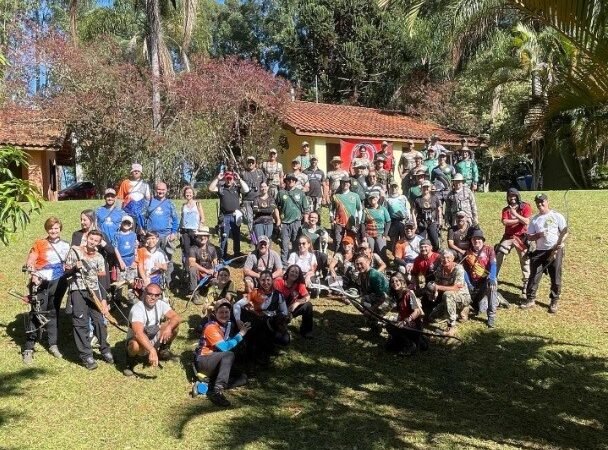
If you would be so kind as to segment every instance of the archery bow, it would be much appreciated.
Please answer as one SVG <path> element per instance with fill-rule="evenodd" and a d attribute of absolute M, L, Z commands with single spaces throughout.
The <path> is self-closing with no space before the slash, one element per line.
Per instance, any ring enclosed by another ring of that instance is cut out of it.
<path fill-rule="evenodd" d="M 310 287 L 314 289 L 333 291 L 342 295 L 348 300 L 350 304 L 363 314 L 370 316 L 389 327 L 395 328 L 401 330 L 409 331 L 424 335 L 442 338 L 451 338 L 463 342 L 460 338 L 445 333 L 435 332 L 404 326 L 397 325 L 397 323 L 388 319 L 367 307 L 363 303 L 358 300 L 358 296 L 350 294 L 342 289 L 330 286 L 319 284 L 311 284 Z"/>
<path fill-rule="evenodd" d="M 26 328 L 25 333 L 30 334 L 34 333 L 40 330 L 46 326 L 49 321 L 49 319 L 44 315 L 49 313 L 49 311 L 40 311 L 39 309 L 40 307 L 39 302 L 36 298 L 36 292 L 31 295 L 26 295 L 22 294 L 11 288 L 6 292 L 10 295 L 21 300 L 25 304 L 31 305 L 31 310 L 27 312 L 28 315 L 32 313 L 40 325 L 34 329 L 28 330 L 27 323 L 26 325 L 24 316 L 24 328 Z"/>

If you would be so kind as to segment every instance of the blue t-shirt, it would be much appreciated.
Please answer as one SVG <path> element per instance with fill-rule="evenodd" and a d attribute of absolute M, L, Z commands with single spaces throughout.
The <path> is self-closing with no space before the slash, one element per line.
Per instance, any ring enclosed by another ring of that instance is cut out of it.
<path fill-rule="evenodd" d="M 145 212 L 147 217 L 146 224 L 146 231 L 155 231 L 162 237 L 178 231 L 179 225 L 179 219 L 173 202 L 167 199 L 161 200 L 154 198 L 152 198 Z"/>
<path fill-rule="evenodd" d="M 122 218 L 124 214 L 120 207 L 109 208 L 102 206 L 96 209 L 96 216 L 97 226 L 100 231 L 106 234 L 111 243 L 113 241 L 114 237 L 119 230 Z"/>
<path fill-rule="evenodd" d="M 112 242 L 113 246 L 117 249 L 126 267 L 131 267 L 135 260 L 136 247 L 137 235 L 132 231 L 125 232 L 119 231 L 115 236 Z"/>

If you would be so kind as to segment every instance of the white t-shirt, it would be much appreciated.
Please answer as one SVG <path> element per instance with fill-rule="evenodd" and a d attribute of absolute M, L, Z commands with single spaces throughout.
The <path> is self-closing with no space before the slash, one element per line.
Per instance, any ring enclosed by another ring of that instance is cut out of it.
<path fill-rule="evenodd" d="M 143 323 L 144 327 L 149 326 L 159 325 L 164 316 L 172 309 L 168 303 L 159 299 L 152 309 L 147 309 L 143 301 L 138 301 L 131 309 L 129 315 L 129 323 L 132 324 L 135 322 Z M 127 339 L 131 339 L 134 335 L 133 331 L 130 327 L 128 330 Z"/>
<path fill-rule="evenodd" d="M 300 268 L 304 274 L 312 270 L 313 266 L 317 266 L 317 260 L 315 254 L 311 252 L 307 252 L 307 254 L 303 256 L 299 255 L 297 252 L 293 252 L 289 257 L 288 262 L 289 265 L 295 264 L 300 267 Z"/>
<path fill-rule="evenodd" d="M 528 226 L 528 234 L 533 234 L 544 231 L 546 235 L 535 241 L 537 250 L 551 250 L 558 242 L 561 231 L 565 229 L 567 225 L 564 216 L 556 211 L 551 210 L 546 214 L 538 214 L 532 217 Z"/>

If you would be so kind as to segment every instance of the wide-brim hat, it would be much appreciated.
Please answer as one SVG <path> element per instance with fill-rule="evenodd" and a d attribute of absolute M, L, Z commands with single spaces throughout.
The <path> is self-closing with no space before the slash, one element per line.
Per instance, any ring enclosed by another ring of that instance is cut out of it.
<path fill-rule="evenodd" d="M 205 226 L 201 226 L 195 231 L 195 235 L 198 236 L 211 236 L 210 230 L 209 227 Z"/>
<path fill-rule="evenodd" d="M 464 181 L 464 178 L 462 174 L 459 173 L 457 174 L 453 177 L 452 181 Z"/>

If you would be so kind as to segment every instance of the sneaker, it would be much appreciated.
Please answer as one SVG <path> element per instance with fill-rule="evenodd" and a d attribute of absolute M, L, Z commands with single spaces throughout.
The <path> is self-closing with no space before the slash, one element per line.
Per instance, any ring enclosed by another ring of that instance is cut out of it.
<path fill-rule="evenodd" d="M 29 365 L 33 363 L 33 350 L 24 350 L 22 354 L 22 359 L 24 364 Z"/>
<path fill-rule="evenodd" d="M 223 392 L 223 388 L 217 386 L 211 391 L 207 392 L 208 399 L 217 406 L 226 407 L 232 406 L 231 405 L 230 401 L 225 397 Z"/>
<path fill-rule="evenodd" d="M 206 303 L 205 298 L 204 296 L 197 292 L 194 296 L 192 302 L 193 304 L 198 306 L 203 305 Z"/>
<path fill-rule="evenodd" d="M 87 357 L 83 362 L 84 367 L 88 370 L 93 370 L 97 369 L 98 366 L 93 357 Z"/>
<path fill-rule="evenodd" d="M 123 370 L 123 375 L 128 377 L 133 376 L 135 375 L 134 370 L 137 361 L 135 356 L 131 356 L 127 354 L 126 359 L 127 363 L 127 367 Z"/>
<path fill-rule="evenodd" d="M 470 308 L 469 306 L 465 306 L 461 311 L 459 315 L 458 319 L 460 322 L 464 322 L 468 321 Z"/>
<path fill-rule="evenodd" d="M 558 309 L 558 300 L 556 299 L 552 299 L 549 306 L 548 312 L 552 314 L 556 314 Z"/>
<path fill-rule="evenodd" d="M 535 300 L 529 300 L 524 303 L 520 304 L 520 309 L 530 309 L 534 307 L 535 305 Z"/>
<path fill-rule="evenodd" d="M 487 323 L 486 323 L 488 328 L 495 328 L 495 319 L 494 317 L 490 317 L 487 319 Z"/>
<path fill-rule="evenodd" d="M 57 345 L 51 345 L 48 350 L 50 354 L 52 354 L 55 358 L 62 359 L 63 357 L 62 353 L 59 350 Z"/>
<path fill-rule="evenodd" d="M 112 353 L 108 351 L 109 352 L 103 353 L 102 352 L 102 357 L 105 362 L 109 364 L 114 364 L 114 359 Z"/>

